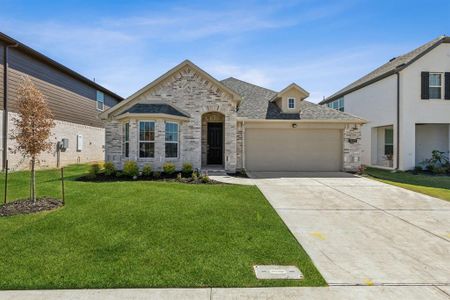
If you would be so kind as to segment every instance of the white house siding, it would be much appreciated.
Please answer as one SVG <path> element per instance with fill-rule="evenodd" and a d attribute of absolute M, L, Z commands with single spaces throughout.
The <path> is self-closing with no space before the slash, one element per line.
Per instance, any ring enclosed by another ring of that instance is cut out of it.
<path fill-rule="evenodd" d="M 60 153 L 60 166 L 64 166 L 69 164 L 93 162 L 104 160 L 105 132 L 104 128 L 95 127 L 79 124 L 63 121 L 55 120 L 55 126 L 52 131 L 50 139 L 53 145 L 51 151 L 42 153 L 39 157 L 38 168 L 53 168 L 57 167 L 57 158 L 56 143 L 64 138 L 69 139 L 69 146 L 67 150 Z M 8 166 L 10 170 L 20 170 L 29 168 L 29 159 L 24 157 L 18 152 L 11 151 L 17 146 L 15 140 L 10 139 L 8 142 L 8 147 L 10 150 L 8 154 Z M 11 134 L 11 131 L 14 130 L 13 118 L 17 118 L 19 114 L 13 113 L 8 113 L 8 133 Z M 83 139 L 83 147 L 79 152 L 77 149 L 77 135 L 82 135 Z M 3 118 L 3 111 L 0 111 L 0 117 Z M 2 124 L 0 124 L 0 130 L 2 130 Z M 2 155 L 3 148 L 0 153 Z"/>
<path fill-rule="evenodd" d="M 415 124 L 420 123 L 450 124 L 450 100 L 421 100 L 421 71 L 434 72 L 450 72 L 450 44 L 443 43 L 406 68 L 400 73 L 401 83 L 401 99 L 400 152 L 400 169 L 405 170 L 413 168 L 417 162 L 415 153 L 416 145 L 416 141 Z"/>
<path fill-rule="evenodd" d="M 392 75 L 366 87 L 345 95 L 344 100 L 344 106 L 345 112 L 358 116 L 368 121 L 368 123 L 364 124 L 361 129 L 361 154 L 362 164 L 369 165 L 377 164 L 377 146 L 375 132 L 377 127 L 384 126 L 393 125 L 394 129 L 394 137 L 396 136 L 396 119 L 397 109 L 396 105 L 397 93 L 397 80 L 396 75 Z M 394 153 L 396 153 L 396 142 L 394 138 Z M 396 159 L 394 154 L 394 166 Z"/>
<path fill-rule="evenodd" d="M 426 159 L 430 158 L 433 150 L 437 150 L 448 153 L 449 149 L 449 124 L 424 124 L 422 125 L 416 125 L 415 134 L 415 164 L 418 165 Z"/>

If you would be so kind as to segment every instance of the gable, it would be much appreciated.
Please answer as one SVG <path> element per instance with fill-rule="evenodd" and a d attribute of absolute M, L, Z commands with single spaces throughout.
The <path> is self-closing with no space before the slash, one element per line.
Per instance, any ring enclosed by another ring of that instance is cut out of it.
<path fill-rule="evenodd" d="M 113 114 L 115 115 L 125 110 L 135 104 L 142 101 L 146 102 L 159 101 L 163 98 L 171 97 L 175 89 L 179 95 L 181 92 L 185 99 L 193 99 L 196 92 L 200 87 L 203 90 L 207 89 L 212 97 L 222 97 L 227 99 L 235 105 L 239 103 L 241 99 L 240 95 L 227 87 L 191 62 L 187 60 L 170 70 L 149 84 L 133 94 L 121 103 L 101 114 L 100 117 L 104 119 Z"/>

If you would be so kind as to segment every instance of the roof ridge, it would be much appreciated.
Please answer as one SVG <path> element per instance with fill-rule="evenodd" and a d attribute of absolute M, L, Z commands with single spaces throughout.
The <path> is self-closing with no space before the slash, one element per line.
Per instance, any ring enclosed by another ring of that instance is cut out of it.
<path fill-rule="evenodd" d="M 323 104 L 357 90 L 369 84 L 376 82 L 405 68 L 443 42 L 447 42 L 448 36 L 442 35 L 417 47 L 410 51 L 400 55 L 390 60 L 348 84 L 324 100 L 323 100 L 318 103 Z M 387 69 L 384 72 L 383 69 Z M 372 74 L 373 78 L 370 78 Z"/>
<path fill-rule="evenodd" d="M 263 89 L 264 89 L 271 92 L 278 93 L 275 91 L 261 86 L 251 83 L 250 83 L 246 81 L 236 78 L 232 76 L 229 77 L 225 79 L 221 80 L 221 82 L 232 79 L 232 80 L 236 80 L 249 85 Z"/>

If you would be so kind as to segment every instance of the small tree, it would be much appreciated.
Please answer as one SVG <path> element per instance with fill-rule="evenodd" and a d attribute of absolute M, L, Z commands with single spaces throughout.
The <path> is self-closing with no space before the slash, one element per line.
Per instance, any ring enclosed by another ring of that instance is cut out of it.
<path fill-rule="evenodd" d="M 50 152 L 52 145 L 49 139 L 51 134 L 51 130 L 55 125 L 53 115 L 48 106 L 44 96 L 34 84 L 29 77 L 24 77 L 18 89 L 17 96 L 19 117 L 12 119 L 15 126 L 11 138 L 16 140 L 17 145 L 14 150 L 19 152 L 25 157 L 29 157 L 31 164 L 31 180 L 30 199 L 36 204 L 36 193 L 35 166 L 37 158 L 41 153 L 46 151 Z"/>

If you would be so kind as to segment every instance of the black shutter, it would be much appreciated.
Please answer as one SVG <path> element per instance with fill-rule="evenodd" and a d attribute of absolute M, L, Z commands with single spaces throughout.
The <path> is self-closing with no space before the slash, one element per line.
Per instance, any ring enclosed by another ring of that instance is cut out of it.
<path fill-rule="evenodd" d="M 429 72 L 421 72 L 421 99 L 429 99 Z"/>
<path fill-rule="evenodd" d="M 450 100 L 450 72 L 446 72 L 445 75 L 445 98 L 446 100 Z"/>

